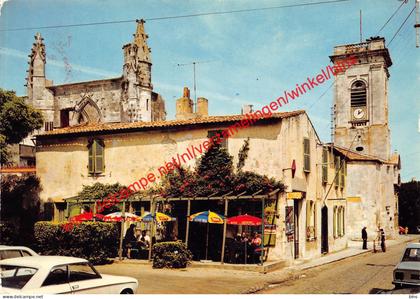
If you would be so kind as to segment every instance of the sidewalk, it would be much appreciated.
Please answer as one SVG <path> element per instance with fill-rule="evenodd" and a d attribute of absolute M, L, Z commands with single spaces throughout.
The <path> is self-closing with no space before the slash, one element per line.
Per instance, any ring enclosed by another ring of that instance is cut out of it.
<path fill-rule="evenodd" d="M 327 264 L 344 259 L 350 257 L 367 253 L 373 252 L 373 241 L 368 242 L 368 249 L 363 251 L 362 246 L 362 241 L 353 241 L 349 240 L 347 248 L 338 252 L 330 253 L 318 258 L 312 259 L 305 261 L 297 261 L 297 264 L 291 265 L 288 269 L 299 270 L 303 270 Z M 420 235 L 398 235 L 395 240 L 386 240 L 386 246 L 391 246 L 402 243 L 412 241 L 417 241 L 420 239 Z M 381 250 L 380 245 L 376 245 L 376 250 Z"/>

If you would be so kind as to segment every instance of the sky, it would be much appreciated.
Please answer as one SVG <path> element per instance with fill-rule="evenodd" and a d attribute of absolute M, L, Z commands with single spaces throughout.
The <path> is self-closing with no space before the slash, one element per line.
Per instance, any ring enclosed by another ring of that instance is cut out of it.
<path fill-rule="evenodd" d="M 290 91 L 298 83 L 304 82 L 308 76 L 313 76 L 330 63 L 329 57 L 332 53 L 334 46 L 360 42 L 359 10 L 362 10 L 362 31 L 363 39 L 379 35 L 390 41 L 414 6 L 414 0 L 410 0 L 402 6 L 383 30 L 378 31 L 401 4 L 399 0 L 351 0 L 335 3 L 216 15 L 146 21 L 145 28 L 149 36 L 148 43 L 152 50 L 152 81 L 154 90 L 164 96 L 169 119 L 173 119 L 175 114 L 175 100 L 180 97 L 184 86 L 193 89 L 193 69 L 191 63 L 196 61 L 197 96 L 209 98 L 209 114 L 214 115 L 240 114 L 242 105 L 252 104 L 256 110 L 281 96 L 286 89 Z M 91 26 L 3 31 L 8 29 L 155 18 L 160 17 L 269 7 L 303 3 L 318 2 L 322 0 L 240 0 L 199 0 L 193 1 L 147 0 L 75 0 L 71 1 L 55 0 L 0 0 L 0 87 L 16 91 L 18 95 L 26 95 L 25 82 L 28 57 L 36 32 L 41 32 L 46 45 L 47 61 L 46 76 L 56 84 L 114 77 L 122 75 L 122 45 L 131 42 L 136 26 L 135 21 Z M 413 13 L 391 43 L 389 49 L 393 64 L 390 68 L 389 93 L 389 123 L 391 131 L 392 151 L 396 150 L 401 154 L 403 182 L 420 177 L 420 50 L 415 44 L 415 13 Z M 323 142 L 330 142 L 331 128 L 330 113 L 333 97 L 333 89 L 330 80 L 303 95 L 296 101 L 282 107 L 280 111 L 305 109 Z"/>

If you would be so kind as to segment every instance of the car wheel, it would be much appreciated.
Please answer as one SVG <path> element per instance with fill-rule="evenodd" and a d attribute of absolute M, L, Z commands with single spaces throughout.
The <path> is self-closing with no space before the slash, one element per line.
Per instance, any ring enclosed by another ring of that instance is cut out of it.
<path fill-rule="evenodd" d="M 133 290 L 131 289 L 125 289 L 119 294 L 133 294 Z"/>

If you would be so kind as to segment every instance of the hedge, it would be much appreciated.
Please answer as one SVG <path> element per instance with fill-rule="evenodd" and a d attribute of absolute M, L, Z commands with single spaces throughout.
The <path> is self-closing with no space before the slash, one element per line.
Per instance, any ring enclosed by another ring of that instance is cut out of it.
<path fill-rule="evenodd" d="M 35 224 L 35 237 L 39 251 L 44 255 L 55 255 L 79 257 L 86 259 L 95 264 L 99 264 L 107 262 L 109 258 L 117 256 L 118 250 L 119 235 L 117 226 L 113 223 L 93 222 L 84 222 L 74 226 L 71 230 L 65 229 L 65 225 L 69 222 L 54 222 L 40 221 Z"/>
<path fill-rule="evenodd" d="M 179 241 L 174 242 L 163 242 L 154 244 L 152 249 L 153 253 L 153 268 L 186 268 L 188 264 L 192 259 L 192 253 L 188 249 L 185 243 Z"/>

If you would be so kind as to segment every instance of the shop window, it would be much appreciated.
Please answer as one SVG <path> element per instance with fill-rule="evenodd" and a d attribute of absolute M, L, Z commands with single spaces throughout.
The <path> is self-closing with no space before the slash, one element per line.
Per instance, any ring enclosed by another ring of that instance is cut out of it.
<path fill-rule="evenodd" d="M 104 144 L 102 140 L 95 139 L 95 140 L 90 141 L 88 145 L 88 168 L 89 174 L 94 175 L 102 173 L 104 170 Z"/>
<path fill-rule="evenodd" d="M 304 138 L 303 142 L 304 158 L 304 169 L 302 169 L 306 172 L 310 172 L 310 142 L 309 138 Z"/>

